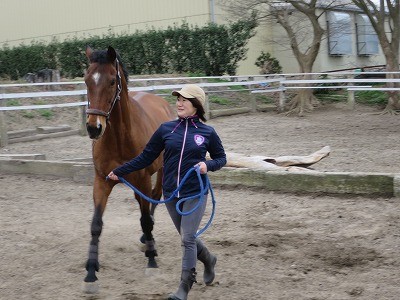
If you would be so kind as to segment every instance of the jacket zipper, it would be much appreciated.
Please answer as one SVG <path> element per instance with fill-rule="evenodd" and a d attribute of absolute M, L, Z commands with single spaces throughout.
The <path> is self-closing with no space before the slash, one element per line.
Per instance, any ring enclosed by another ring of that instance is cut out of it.
<path fill-rule="evenodd" d="M 188 126 L 188 120 L 186 120 L 185 130 L 184 135 L 183 143 L 180 156 L 178 167 L 177 188 L 179 186 L 180 182 L 180 175 L 181 165 L 183 157 L 184 150 L 186 141 Z M 178 191 L 177 197 L 180 197 L 180 192 Z"/>

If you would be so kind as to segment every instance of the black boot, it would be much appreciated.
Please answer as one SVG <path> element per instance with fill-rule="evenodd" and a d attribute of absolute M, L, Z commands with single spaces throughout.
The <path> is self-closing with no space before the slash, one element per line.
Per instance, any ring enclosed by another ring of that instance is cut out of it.
<path fill-rule="evenodd" d="M 181 281 L 178 289 L 175 293 L 170 295 L 168 299 L 169 300 L 187 300 L 187 296 L 189 292 L 192 287 L 193 283 L 197 282 L 196 279 L 196 273 L 194 268 L 190 269 L 192 270 L 182 270 Z"/>
<path fill-rule="evenodd" d="M 204 270 L 203 279 L 205 284 L 207 285 L 211 285 L 214 280 L 215 276 L 215 271 L 214 269 L 217 261 L 217 257 L 210 253 L 207 248 L 203 245 L 202 244 L 202 249 L 200 249 L 200 253 L 199 251 L 197 257 L 204 265 Z"/>

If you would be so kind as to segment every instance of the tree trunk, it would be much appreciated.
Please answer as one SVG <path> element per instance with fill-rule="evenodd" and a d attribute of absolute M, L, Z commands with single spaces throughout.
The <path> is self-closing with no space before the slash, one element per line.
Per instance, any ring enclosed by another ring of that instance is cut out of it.
<path fill-rule="evenodd" d="M 289 106 L 289 110 L 286 115 L 295 114 L 301 117 L 305 115 L 305 113 L 311 112 L 319 103 L 318 99 L 314 96 L 313 91 L 310 84 L 306 83 L 302 85 L 306 88 L 302 89 L 296 90 L 296 96 L 290 101 Z M 299 62 L 300 66 L 300 72 L 305 74 L 302 77 L 303 80 L 308 80 L 312 79 L 311 71 L 312 67 L 313 61 L 308 60 L 304 59 Z"/>
<path fill-rule="evenodd" d="M 398 110 L 400 110 L 400 102 L 399 91 L 388 91 L 388 102 L 383 112 L 384 113 L 394 114 Z M 387 61 L 386 71 L 389 72 L 398 72 L 399 68 L 398 63 L 397 63 L 391 59 Z M 400 87 L 400 83 L 387 83 L 386 87 L 391 88 L 396 88 Z M 388 74 L 385 76 L 389 79 L 398 79 L 400 78 L 399 74 Z"/>
<path fill-rule="evenodd" d="M 387 1 L 381 0 L 378 2 L 370 0 L 353 0 L 352 2 L 367 15 L 377 35 L 386 60 L 386 72 L 399 72 L 399 58 L 400 36 L 400 5 L 399 0 L 393 1 L 385 0 Z M 388 91 L 388 97 L 389 97 L 387 105 L 383 113 L 395 113 L 400 107 L 398 91 Z M 395 78 L 399 78 L 399 74 L 387 74 L 387 79 Z M 400 86 L 398 83 L 387 83 L 388 88 L 396 87 Z"/>

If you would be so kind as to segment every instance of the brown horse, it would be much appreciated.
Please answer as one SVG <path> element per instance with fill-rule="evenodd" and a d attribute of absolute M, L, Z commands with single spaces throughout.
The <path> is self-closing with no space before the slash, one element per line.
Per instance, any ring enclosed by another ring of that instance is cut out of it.
<path fill-rule="evenodd" d="M 84 280 L 87 292 L 94 292 L 97 287 L 96 271 L 99 271 L 98 246 L 103 224 L 102 218 L 110 193 L 117 182 L 110 180 L 106 180 L 106 175 L 113 169 L 141 153 L 151 136 L 161 123 L 174 118 L 170 105 L 162 98 L 154 95 L 141 92 L 135 93 L 128 93 L 128 74 L 115 50 L 111 47 L 106 50 L 94 51 L 88 46 L 85 53 L 90 62 L 85 78 L 87 89 L 88 104 L 86 125 L 88 133 L 93 142 L 93 148 L 92 152 L 95 171 L 93 190 L 94 208 L 94 213 L 91 225 L 91 239 L 86 269 L 88 273 Z M 160 156 L 153 164 L 145 169 L 127 175 L 125 179 L 145 194 L 155 199 L 160 199 L 162 192 L 161 182 L 162 178 L 162 157 Z M 157 268 L 156 258 L 157 254 L 152 233 L 154 223 L 153 218 L 154 207 L 135 193 L 135 197 L 139 203 L 141 212 L 142 241 L 146 247 L 145 255 L 149 258 L 147 268 Z M 157 179 L 154 188 L 152 188 L 151 175 L 157 173 Z"/>

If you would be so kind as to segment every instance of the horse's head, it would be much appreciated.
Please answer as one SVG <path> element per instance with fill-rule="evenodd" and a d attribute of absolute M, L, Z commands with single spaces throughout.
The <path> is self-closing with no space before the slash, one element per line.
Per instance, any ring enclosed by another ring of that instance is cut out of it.
<path fill-rule="evenodd" d="M 121 81 L 120 67 L 116 52 L 111 46 L 107 50 L 97 51 L 93 51 L 90 47 L 86 47 L 86 55 L 89 59 L 90 63 L 84 78 L 87 88 L 87 92 L 88 104 L 86 125 L 89 136 L 92 139 L 98 139 L 104 134 L 107 124 L 109 118 L 115 103 L 119 100 L 120 94 L 122 88 Z"/>

